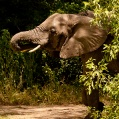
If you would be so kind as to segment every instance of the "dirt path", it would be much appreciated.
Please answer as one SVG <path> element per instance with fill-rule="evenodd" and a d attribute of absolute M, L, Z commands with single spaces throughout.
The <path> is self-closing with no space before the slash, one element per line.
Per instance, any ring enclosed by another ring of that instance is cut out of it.
<path fill-rule="evenodd" d="M 0 106 L 0 119 L 83 119 L 85 117 L 87 110 L 87 108 L 85 106 L 81 105 L 70 105 L 66 106 L 51 106 L 47 107 L 31 106 Z"/>

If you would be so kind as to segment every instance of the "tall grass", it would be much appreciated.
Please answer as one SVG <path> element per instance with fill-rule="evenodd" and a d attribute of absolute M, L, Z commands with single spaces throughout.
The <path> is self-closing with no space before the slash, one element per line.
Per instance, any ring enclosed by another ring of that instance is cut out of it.
<path fill-rule="evenodd" d="M 61 84 L 57 84 L 57 87 L 56 84 L 50 83 L 50 84 L 45 86 L 40 89 L 39 89 L 37 85 L 26 89 L 22 92 L 17 89 L 14 88 L 9 85 L 9 82 L 4 89 L 0 88 L 1 91 L 5 91 L 0 93 L 0 103 L 6 105 L 6 104 L 13 105 L 44 105 L 63 104 L 77 104 L 81 102 L 81 98 L 80 88 L 77 88 L 74 86 L 69 85 L 65 84 L 59 85 Z M 0 87 L 2 86 L 1 84 Z"/>

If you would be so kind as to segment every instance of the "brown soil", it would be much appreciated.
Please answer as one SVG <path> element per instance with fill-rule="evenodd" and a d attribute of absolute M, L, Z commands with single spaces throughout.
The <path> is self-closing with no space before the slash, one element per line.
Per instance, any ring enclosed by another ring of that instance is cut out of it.
<path fill-rule="evenodd" d="M 0 106 L 0 119 L 83 119 L 85 116 L 87 112 L 87 108 L 83 105 L 68 105 L 66 106 L 50 106 L 46 107 L 34 106 Z"/>

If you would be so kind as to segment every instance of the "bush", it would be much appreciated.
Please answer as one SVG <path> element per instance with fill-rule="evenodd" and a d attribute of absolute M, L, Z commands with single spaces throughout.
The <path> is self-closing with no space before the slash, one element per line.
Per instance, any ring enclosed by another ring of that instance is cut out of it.
<path fill-rule="evenodd" d="M 92 71 L 88 72 L 87 71 L 87 76 L 83 76 L 81 77 L 82 81 L 86 81 L 85 84 L 87 87 L 88 85 L 89 93 L 91 93 L 91 89 L 98 88 L 98 87 L 100 88 L 103 95 L 106 96 L 108 95 L 108 99 L 110 102 L 107 107 L 106 105 L 104 110 L 101 119 L 118 119 L 119 117 L 119 107 L 118 103 L 119 99 L 119 90 L 118 92 L 119 83 L 118 78 L 119 80 L 119 74 L 109 72 L 108 70 L 107 72 L 107 67 L 106 67 L 109 62 L 114 59 L 118 59 L 117 57 L 119 50 L 119 1 L 111 0 L 104 1 L 102 0 L 89 0 L 89 2 L 84 2 L 85 6 L 95 11 L 94 12 L 96 18 L 95 19 L 93 22 L 94 24 L 98 24 L 100 26 L 104 25 L 104 28 L 112 28 L 109 30 L 111 30 L 109 34 L 111 34 L 114 38 L 112 42 L 108 45 L 105 45 L 104 43 L 104 56 L 102 60 L 96 66 L 93 62 L 93 59 L 90 59 L 87 63 L 87 67 Z M 98 81 L 97 79 L 96 85 L 93 85 L 93 81 L 91 80 L 95 77 L 97 77 Z M 96 115 L 96 114 L 97 113 L 93 114 Z"/>

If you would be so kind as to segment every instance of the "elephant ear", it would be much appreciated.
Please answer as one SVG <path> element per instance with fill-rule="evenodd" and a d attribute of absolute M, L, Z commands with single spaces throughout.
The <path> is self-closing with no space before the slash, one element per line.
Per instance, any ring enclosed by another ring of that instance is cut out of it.
<path fill-rule="evenodd" d="M 75 17 L 77 16 L 72 17 L 74 16 L 70 17 L 71 21 L 69 21 L 72 26 L 72 34 L 70 38 L 65 42 L 61 49 L 60 53 L 60 57 L 63 58 L 70 58 L 76 56 L 82 56 L 80 55 L 84 54 L 97 50 L 105 41 L 107 37 L 107 32 L 101 28 L 97 26 L 92 25 L 91 22 L 92 18 L 85 16 L 79 16 Z"/>

